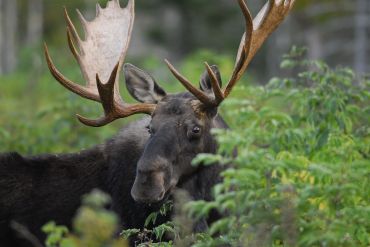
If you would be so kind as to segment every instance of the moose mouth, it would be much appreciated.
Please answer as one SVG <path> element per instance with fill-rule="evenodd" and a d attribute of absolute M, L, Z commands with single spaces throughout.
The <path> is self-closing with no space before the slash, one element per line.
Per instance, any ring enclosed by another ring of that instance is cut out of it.
<path fill-rule="evenodd" d="M 174 190 L 176 190 L 176 185 L 178 184 L 174 183 L 176 184 L 171 184 L 169 187 L 164 193 L 161 199 L 153 203 L 146 203 L 147 205 L 157 207 L 155 206 L 160 206 L 165 202 L 171 198 L 169 197 L 171 197 Z"/>
<path fill-rule="evenodd" d="M 172 193 L 172 189 L 170 189 L 165 192 L 163 192 L 163 194 L 155 200 L 149 199 L 141 199 L 133 197 L 133 198 L 137 203 L 148 206 L 154 208 L 158 208 L 162 206 L 162 204 L 166 202 L 170 197 Z"/>
<path fill-rule="evenodd" d="M 178 180 L 174 177 L 171 178 L 172 181 L 166 182 L 165 176 L 165 172 L 157 172 L 149 174 L 146 174 L 142 172 L 137 175 L 131 189 L 131 195 L 134 200 L 139 203 L 150 204 L 162 203 L 163 201 L 167 200 L 173 189 L 177 184 Z"/>
<path fill-rule="evenodd" d="M 149 188 L 141 188 L 135 184 L 134 184 L 131 190 L 131 195 L 134 200 L 139 203 L 148 204 L 160 203 L 161 202 L 165 199 L 166 195 L 169 194 L 169 190 L 165 190 L 164 188 L 159 190 L 154 188 L 150 190 Z"/>
<path fill-rule="evenodd" d="M 143 204 L 154 207 L 162 205 L 164 202 L 168 200 L 176 186 L 176 183 L 172 183 L 167 189 L 165 189 L 158 195 L 160 196 L 153 196 L 143 197 L 139 192 L 140 196 L 137 196 L 137 190 L 133 187 L 135 187 L 135 184 L 132 188 L 131 195 L 134 200 L 138 203 Z"/>

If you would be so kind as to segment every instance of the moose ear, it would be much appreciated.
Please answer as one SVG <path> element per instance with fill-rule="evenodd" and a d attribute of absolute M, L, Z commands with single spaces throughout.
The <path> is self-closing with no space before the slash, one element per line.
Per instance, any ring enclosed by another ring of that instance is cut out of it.
<path fill-rule="evenodd" d="M 210 76 L 207 70 L 205 70 L 202 75 L 200 79 L 200 89 L 206 93 L 209 94 L 213 93 Z M 211 65 L 213 66 L 210 66 L 212 70 L 216 76 L 220 85 L 220 87 L 222 87 L 222 83 L 219 69 L 218 68 L 216 65 Z"/>
<path fill-rule="evenodd" d="M 132 97 L 141 102 L 146 103 L 150 103 L 155 104 L 159 102 L 165 95 L 166 97 L 166 92 L 156 83 L 153 77 L 146 72 L 138 68 L 131 64 L 126 63 L 123 68 L 127 88 Z"/>

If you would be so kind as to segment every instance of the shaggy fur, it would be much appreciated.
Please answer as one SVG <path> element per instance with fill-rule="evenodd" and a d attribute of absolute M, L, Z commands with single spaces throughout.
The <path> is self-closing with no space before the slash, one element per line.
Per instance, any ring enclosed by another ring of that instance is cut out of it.
<path fill-rule="evenodd" d="M 111 209 L 117 213 L 122 222 L 122 228 L 143 228 L 146 217 L 152 212 L 159 209 L 161 202 L 151 206 L 135 202 L 130 193 L 136 174 L 136 165 L 143 152 L 146 143 L 149 137 L 146 127 L 150 121 L 150 116 L 130 124 L 121 130 L 117 136 L 103 144 L 75 154 L 45 155 L 30 157 L 24 157 L 16 153 L 0 154 L 0 247 L 32 246 L 29 242 L 22 239 L 10 226 L 10 222 L 14 221 L 28 228 L 30 232 L 43 242 L 45 236 L 40 229 L 45 223 L 52 220 L 61 225 L 71 226 L 71 221 L 80 203 L 81 196 L 90 192 L 93 188 L 98 188 L 110 194 L 112 198 Z M 185 189 L 195 199 L 211 200 L 211 187 L 219 181 L 219 173 L 221 168 L 217 166 L 199 167 L 193 174 L 181 178 L 176 187 Z M 206 147 L 213 152 L 216 150 L 216 142 L 210 137 Z M 220 117 L 216 117 L 214 127 L 226 128 L 226 125 Z M 204 230 L 207 226 L 206 222 L 199 222 L 195 230 Z M 170 219 L 166 218 L 156 222 L 159 224 Z"/>

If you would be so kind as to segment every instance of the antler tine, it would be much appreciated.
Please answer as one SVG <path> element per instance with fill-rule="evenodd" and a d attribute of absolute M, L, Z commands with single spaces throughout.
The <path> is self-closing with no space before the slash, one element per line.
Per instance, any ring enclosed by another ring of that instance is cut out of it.
<path fill-rule="evenodd" d="M 64 9 L 64 15 L 66 23 L 67 23 L 67 27 L 72 34 L 73 37 L 76 41 L 79 49 L 83 54 L 83 50 L 81 46 L 81 38 L 80 38 L 76 29 L 73 23 L 70 18 L 67 10 L 65 6 Z"/>
<path fill-rule="evenodd" d="M 214 103 L 206 94 L 194 86 L 193 86 L 191 82 L 179 73 L 173 65 L 166 59 L 165 60 L 165 61 L 168 67 L 172 73 L 186 89 L 190 92 L 203 103 L 207 105 L 213 105 Z"/>
<path fill-rule="evenodd" d="M 251 50 L 249 56 L 253 57 L 256 53 L 265 40 L 281 23 L 293 7 L 296 0 L 269 0 L 260 11 L 257 15 L 253 22 L 254 29 L 256 33 L 255 35 L 257 40 L 253 42 Z"/>
<path fill-rule="evenodd" d="M 110 113 L 114 112 L 114 108 L 115 104 L 114 99 L 114 86 L 119 66 L 119 62 L 114 68 L 107 83 L 103 84 L 100 79 L 98 74 L 96 74 L 96 78 L 97 86 L 102 103 L 105 114 L 107 115 Z"/>
<path fill-rule="evenodd" d="M 50 56 L 46 42 L 44 45 L 44 51 L 48 67 L 51 73 L 56 80 L 63 86 L 69 90 L 85 98 L 99 102 L 100 102 L 100 100 L 99 95 L 92 90 L 90 90 L 68 79 L 61 73 L 59 71 L 55 66 Z"/>
<path fill-rule="evenodd" d="M 253 21 L 253 31 L 251 45 L 249 52 L 246 58 L 243 66 L 241 70 L 243 74 L 247 67 L 255 55 L 267 38 L 281 23 L 285 18 L 292 8 L 294 4 L 295 0 L 269 0 L 262 8 Z"/>
<path fill-rule="evenodd" d="M 113 113 L 114 113 L 114 83 L 116 79 L 117 72 L 119 64 L 117 64 L 113 70 L 107 83 L 105 84 L 102 83 L 97 73 L 96 75 L 96 79 L 98 91 L 100 96 L 105 115 L 102 117 L 96 120 L 91 120 L 82 116 L 78 114 L 77 115 L 78 119 L 84 124 L 89 126 L 98 127 L 103 126 L 115 120 Z"/>
<path fill-rule="evenodd" d="M 238 0 L 239 5 L 242 11 L 245 21 L 246 30 L 242 38 L 239 48 L 236 62 L 234 70 L 232 75 L 224 91 L 224 96 L 225 98 L 229 95 L 236 83 L 240 78 L 243 74 L 246 68 L 244 70 L 246 56 L 249 52 L 251 47 L 253 31 L 253 19 L 249 9 L 244 0 Z"/>
<path fill-rule="evenodd" d="M 224 97 L 224 95 L 220 87 L 220 84 L 214 72 L 207 62 L 205 62 L 205 65 L 211 81 L 211 85 L 214 93 L 214 97 L 208 95 L 194 86 L 193 86 L 191 82 L 178 72 L 174 67 L 169 61 L 165 59 L 165 61 L 168 67 L 172 73 L 186 89 L 190 92 L 199 100 L 204 104 L 208 106 L 217 106 L 223 101 Z"/>
<path fill-rule="evenodd" d="M 49 69 L 56 80 L 69 90 L 85 98 L 101 102 L 104 110 L 104 116 L 96 120 L 90 120 L 77 114 L 78 119 L 83 123 L 87 125 L 96 127 L 105 125 L 119 118 L 123 118 L 135 114 L 140 113 L 151 114 L 157 105 L 144 103 L 134 104 L 128 104 L 123 101 L 119 92 L 119 73 L 127 52 L 131 36 L 134 19 L 134 0 L 128 0 L 128 4 L 125 8 L 121 8 L 118 0 L 109 0 L 106 7 L 103 10 L 98 3 L 96 10 L 96 17 L 90 21 L 85 20 L 81 12 L 77 10 L 80 21 L 83 27 L 85 36 L 83 42 L 80 38 L 66 8 L 64 10 L 64 14 L 67 26 L 67 38 L 69 47 L 74 56 L 77 60 L 86 83 L 86 86 L 79 85 L 69 80 L 56 69 L 45 43 L 45 55 Z M 102 83 L 102 81 L 107 81 L 107 83 Z"/>
<path fill-rule="evenodd" d="M 261 10 L 254 21 L 245 1 L 246 0 L 237 0 L 242 11 L 245 21 L 246 30 L 241 40 L 233 73 L 227 84 L 225 89 L 221 90 L 218 83 L 217 78 L 210 67 L 206 62 L 206 67 L 211 80 L 212 88 L 214 93 L 214 97 L 206 95 L 203 92 L 196 88 L 183 76 L 167 61 L 166 62 L 171 71 L 175 76 L 185 87 L 187 89 L 205 105 L 218 106 L 231 92 L 233 88 L 242 76 L 256 53 L 268 36 L 275 30 L 292 8 L 295 0 L 269 0 Z"/>
<path fill-rule="evenodd" d="M 147 104 L 143 103 L 137 104 L 125 104 L 116 100 L 114 96 L 114 87 L 120 64 L 118 62 L 113 70 L 107 83 L 102 83 L 97 73 L 96 76 L 97 85 L 104 111 L 105 115 L 95 120 L 88 119 L 82 116 L 77 114 L 78 119 L 84 124 L 89 126 L 96 127 L 100 127 L 105 125 L 117 119 L 127 117 L 139 113 L 151 114 L 154 110 L 156 106 L 155 104 Z"/>
<path fill-rule="evenodd" d="M 220 82 L 219 82 L 217 77 L 212 69 L 206 61 L 205 64 L 206 68 L 211 80 L 211 85 L 214 93 L 215 99 L 214 105 L 217 106 L 224 100 L 224 95 L 220 87 Z"/>
<path fill-rule="evenodd" d="M 80 59 L 80 55 L 79 55 L 77 50 L 72 39 L 72 35 L 69 27 L 68 26 L 66 30 L 67 34 L 67 39 L 69 47 L 76 60 L 79 60 Z"/>
<path fill-rule="evenodd" d="M 97 89 L 91 86 L 84 87 L 68 79 L 61 73 L 59 71 L 54 64 L 52 60 L 46 44 L 45 42 L 44 47 L 44 51 L 47 63 L 50 71 L 54 78 L 63 86 L 69 90 L 79 95 L 84 98 L 100 102 L 100 97 L 99 97 Z M 68 12 L 66 8 L 64 8 L 64 15 L 67 25 L 67 39 L 69 47 L 72 53 L 80 65 L 81 63 L 81 56 L 78 52 L 74 44 L 73 39 L 76 41 L 80 51 L 84 55 L 83 50 L 81 44 L 81 40 L 69 16 Z M 81 68 L 85 75 L 84 67 Z"/>
<path fill-rule="evenodd" d="M 243 0 L 238 0 L 246 20 L 246 31 L 243 35 L 239 49 L 235 68 L 232 76 L 224 92 L 224 96 L 227 97 L 230 93 L 232 89 L 244 73 L 254 56 L 267 38 L 281 23 L 292 8 L 295 0 L 269 0 L 263 7 L 253 21 L 247 6 Z"/>

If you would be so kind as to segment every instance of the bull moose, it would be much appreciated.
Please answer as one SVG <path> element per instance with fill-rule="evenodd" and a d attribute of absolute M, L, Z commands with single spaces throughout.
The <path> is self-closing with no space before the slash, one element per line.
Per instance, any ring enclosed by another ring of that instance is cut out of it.
<path fill-rule="evenodd" d="M 258 50 L 269 35 L 274 31 L 287 15 L 293 6 L 294 0 L 271 0 L 266 3 L 257 16 L 253 19 L 244 0 L 237 0 L 245 19 L 245 32 L 241 40 L 234 70 L 226 86 L 222 89 L 221 77 L 217 66 L 210 66 L 205 62 L 205 72 L 201 75 L 199 88 L 195 87 L 166 60 L 168 68 L 188 92 L 173 94 L 167 94 L 148 73 L 130 64 L 123 64 L 129 44 L 134 20 L 134 0 L 129 0 L 126 8 L 121 8 L 118 0 L 109 0 L 105 9 L 97 5 L 97 17 L 92 21 L 88 21 L 78 12 L 85 35 L 85 39 L 81 39 L 65 9 L 68 44 L 79 65 L 87 86 L 72 82 L 60 73 L 54 65 L 45 43 L 44 49 L 48 67 L 54 78 L 64 87 L 82 97 L 101 103 L 105 113 L 103 117 L 93 120 L 77 115 L 79 120 L 86 125 L 96 127 L 103 126 L 117 119 L 141 113 L 149 115 L 126 126 L 114 137 L 102 144 L 78 153 L 54 155 L 50 154 L 26 157 L 14 152 L 0 155 L 0 247 L 32 246 L 28 239 L 18 233 L 10 226 L 10 222 L 16 222 L 27 228 L 30 234 L 42 242 L 45 237 L 39 228 L 52 219 L 58 224 L 70 226 L 71 220 L 80 204 L 80 197 L 94 188 L 98 188 L 108 193 L 112 198 L 111 209 L 118 214 L 123 228 L 142 228 L 146 217 L 166 201 L 175 187 L 185 189 L 193 199 L 211 200 L 211 187 L 221 180 L 219 174 L 222 169 L 220 165 L 193 167 L 190 162 L 198 153 L 215 153 L 218 145 L 209 131 L 213 128 L 229 128 L 218 113 L 218 107 L 230 93 L 245 71 Z M 140 103 L 129 104 L 122 99 L 119 92 L 119 77 L 122 67 L 128 92 Z M 198 222 L 195 227 L 196 231 L 204 230 L 218 215 L 214 214 L 208 219 Z"/>

